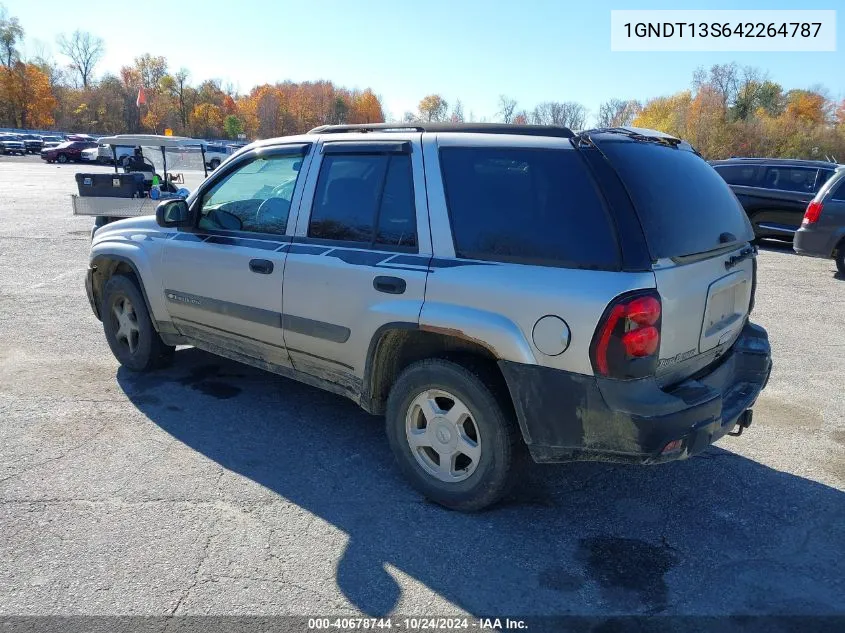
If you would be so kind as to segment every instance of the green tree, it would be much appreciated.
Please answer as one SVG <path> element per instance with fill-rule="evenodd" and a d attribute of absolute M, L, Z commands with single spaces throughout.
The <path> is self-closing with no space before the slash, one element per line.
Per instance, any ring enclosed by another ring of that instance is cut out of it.
<path fill-rule="evenodd" d="M 243 133 L 244 129 L 243 122 L 235 115 L 227 115 L 224 121 L 224 129 L 228 137 L 234 139 L 238 138 L 239 135 Z"/>
<path fill-rule="evenodd" d="M 20 24 L 18 18 L 9 16 L 4 6 L 0 3 L 0 54 L 2 58 L 0 61 L 6 68 L 11 69 L 15 61 L 19 60 L 20 56 L 16 47 L 17 43 L 23 39 L 24 33 L 23 29 Z"/>

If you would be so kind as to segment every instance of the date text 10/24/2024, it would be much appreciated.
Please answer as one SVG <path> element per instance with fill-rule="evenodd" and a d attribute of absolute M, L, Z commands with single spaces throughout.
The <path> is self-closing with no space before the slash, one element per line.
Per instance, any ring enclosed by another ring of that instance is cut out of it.
<path fill-rule="evenodd" d="M 368 618 L 343 617 L 345 618 L 308 618 L 308 630 L 345 631 L 373 630 L 378 631 L 445 631 L 476 630 L 487 631 L 528 630 L 528 625 L 524 620 L 507 618 L 481 618 L 477 619 L 453 617 Z"/>

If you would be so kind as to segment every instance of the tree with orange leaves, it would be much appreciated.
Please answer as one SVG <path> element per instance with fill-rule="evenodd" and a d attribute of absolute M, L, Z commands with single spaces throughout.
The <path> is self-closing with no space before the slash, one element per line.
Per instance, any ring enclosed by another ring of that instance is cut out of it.
<path fill-rule="evenodd" d="M 204 138 L 212 138 L 221 136 L 222 132 L 223 120 L 221 109 L 217 106 L 211 103 L 202 103 L 195 106 L 190 116 L 189 124 L 192 134 L 197 137 Z"/>
<path fill-rule="evenodd" d="M 377 96 L 369 89 L 367 89 L 358 94 L 353 94 L 351 105 L 348 117 L 348 123 L 371 123 L 384 122 L 385 118 L 381 103 Z"/>
<path fill-rule="evenodd" d="M 48 76 L 36 66 L 28 63 L 17 62 L 10 67 L 0 67 L 0 102 L 5 103 L 10 113 L 14 125 L 21 128 L 40 127 L 47 127 L 54 123 L 53 112 L 58 105 L 51 89 Z"/>

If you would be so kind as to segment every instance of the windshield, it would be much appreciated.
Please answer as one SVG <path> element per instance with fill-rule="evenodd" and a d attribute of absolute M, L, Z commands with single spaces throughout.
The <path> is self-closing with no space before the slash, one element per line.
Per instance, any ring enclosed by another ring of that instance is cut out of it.
<path fill-rule="evenodd" d="M 192 190 L 196 188 L 205 178 L 205 171 L 203 165 L 202 155 L 199 148 L 190 146 L 186 147 L 166 148 L 164 158 L 160 147 L 152 147 L 146 146 L 141 148 L 144 158 L 153 164 L 156 173 L 163 178 L 164 170 L 164 161 L 166 157 L 167 172 L 171 174 L 182 173 L 185 181 L 182 186 Z M 131 149 L 126 150 L 119 146 L 118 151 L 119 156 L 133 153 Z"/>
<path fill-rule="evenodd" d="M 655 143 L 626 140 L 604 139 L 596 143 L 619 174 L 631 197 L 643 228 L 651 255 L 656 259 L 691 255 L 716 250 L 728 243 L 753 240 L 753 231 L 745 213 L 736 197 L 722 177 L 703 159 L 690 150 Z"/>

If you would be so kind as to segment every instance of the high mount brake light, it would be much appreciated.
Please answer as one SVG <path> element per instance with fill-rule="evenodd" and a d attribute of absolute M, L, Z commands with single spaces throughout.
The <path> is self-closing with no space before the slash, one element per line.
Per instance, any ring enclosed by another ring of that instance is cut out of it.
<path fill-rule="evenodd" d="M 660 342 L 661 306 L 659 295 L 653 291 L 623 295 L 614 300 L 605 312 L 597 327 L 591 347 L 591 358 L 594 369 L 600 375 L 615 378 L 634 378 L 653 374 L 656 369 Z"/>

